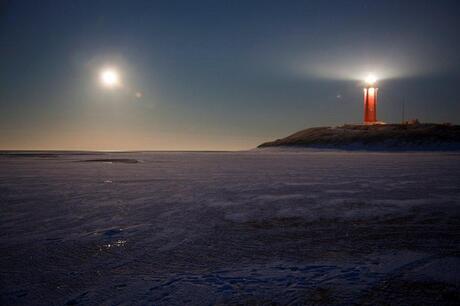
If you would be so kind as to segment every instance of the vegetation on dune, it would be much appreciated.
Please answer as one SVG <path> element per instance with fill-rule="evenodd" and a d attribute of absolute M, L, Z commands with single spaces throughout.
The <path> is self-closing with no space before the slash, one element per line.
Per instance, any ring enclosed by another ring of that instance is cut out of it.
<path fill-rule="evenodd" d="M 295 133 L 287 137 L 273 141 L 264 143 L 258 146 L 259 148 L 274 147 L 284 147 L 288 146 L 305 147 L 354 148 L 381 148 L 396 149 L 400 148 L 431 149 L 460 149 L 460 126 L 447 124 L 380 124 L 378 125 L 345 125 L 337 127 L 321 127 L 309 128 Z"/>

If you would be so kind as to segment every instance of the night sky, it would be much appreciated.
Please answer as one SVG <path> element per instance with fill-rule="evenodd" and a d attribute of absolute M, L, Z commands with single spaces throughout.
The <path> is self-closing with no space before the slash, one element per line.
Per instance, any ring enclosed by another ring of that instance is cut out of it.
<path fill-rule="evenodd" d="M 401 104 L 405 101 L 407 118 L 417 118 L 423 122 L 460 122 L 460 1 L 191 1 L 43 1 L 1 1 L 0 12 L 0 149 L 133 150 L 232 150 L 253 148 L 262 142 L 282 137 L 308 127 L 362 122 L 362 79 L 371 72 L 379 78 L 379 94 L 378 119 L 387 122 L 401 122 Z M 120 74 L 122 86 L 115 88 L 103 87 L 98 76 L 104 67 L 114 67 Z"/>

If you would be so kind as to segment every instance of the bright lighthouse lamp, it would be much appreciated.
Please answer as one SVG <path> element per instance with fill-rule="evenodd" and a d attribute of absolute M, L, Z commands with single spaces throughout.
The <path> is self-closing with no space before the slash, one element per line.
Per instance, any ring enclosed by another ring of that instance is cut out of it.
<path fill-rule="evenodd" d="M 371 85 L 375 84 L 377 80 L 377 77 L 375 75 L 371 74 L 369 74 L 365 79 L 366 84 Z"/>
<path fill-rule="evenodd" d="M 109 69 L 105 69 L 100 72 L 100 80 L 102 84 L 106 87 L 110 88 L 114 88 L 120 85 L 120 76 L 118 72 L 114 69 L 108 68 Z"/>

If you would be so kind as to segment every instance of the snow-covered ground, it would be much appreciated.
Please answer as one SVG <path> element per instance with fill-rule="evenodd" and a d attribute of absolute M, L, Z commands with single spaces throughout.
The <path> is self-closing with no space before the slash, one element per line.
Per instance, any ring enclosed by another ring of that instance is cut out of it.
<path fill-rule="evenodd" d="M 350 304 L 439 305 L 460 302 L 460 153 L 392 153 L 289 151 L 252 151 L 236 153 L 151 152 L 147 153 L 0 155 L 0 305 L 61 305 L 65 304 L 146 305 L 271 304 L 346 305 Z"/>

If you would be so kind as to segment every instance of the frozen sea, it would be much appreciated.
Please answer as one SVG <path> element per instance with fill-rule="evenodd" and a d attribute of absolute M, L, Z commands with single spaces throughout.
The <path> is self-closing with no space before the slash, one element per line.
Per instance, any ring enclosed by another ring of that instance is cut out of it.
<path fill-rule="evenodd" d="M 31 152 L 0 153 L 0 305 L 9 305 L 351 305 L 460 305 L 460 153 L 389 153 L 310 151 L 267 151 L 239 152 L 147 152 L 125 153 Z"/>

